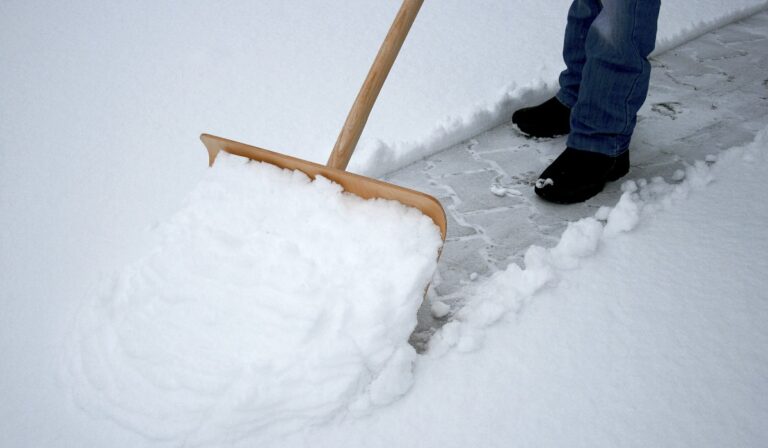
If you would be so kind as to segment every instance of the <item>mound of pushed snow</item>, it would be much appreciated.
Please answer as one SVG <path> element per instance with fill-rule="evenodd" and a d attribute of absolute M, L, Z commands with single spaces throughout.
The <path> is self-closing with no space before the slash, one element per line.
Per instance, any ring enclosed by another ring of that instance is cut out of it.
<path fill-rule="evenodd" d="M 429 218 L 394 201 L 366 200 L 342 192 L 341 187 L 321 177 L 312 182 L 303 174 L 223 154 L 184 206 L 163 228 L 163 241 L 152 253 L 118 274 L 83 311 L 75 328 L 68 365 L 78 404 L 96 416 L 105 416 L 152 438 L 199 442 L 235 439 L 266 430 L 289 430 L 326 420 L 346 410 L 361 412 L 373 405 L 385 404 L 403 394 L 411 385 L 411 367 L 416 354 L 407 341 L 416 323 L 416 313 L 433 272 L 441 240 L 439 230 Z"/>

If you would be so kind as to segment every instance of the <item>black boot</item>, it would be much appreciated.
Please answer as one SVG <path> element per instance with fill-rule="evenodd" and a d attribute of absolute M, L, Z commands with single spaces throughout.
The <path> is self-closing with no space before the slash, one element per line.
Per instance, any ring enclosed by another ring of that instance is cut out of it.
<path fill-rule="evenodd" d="M 543 171 L 535 185 L 535 193 L 540 197 L 550 202 L 562 204 L 571 204 L 585 201 L 603 190 L 606 182 L 617 180 L 629 172 L 629 151 L 627 150 L 618 156 L 614 157 L 594 152 L 580 150 L 568 147 L 558 158 Z"/>
<path fill-rule="evenodd" d="M 512 122 L 524 133 L 532 137 L 553 137 L 570 133 L 570 109 L 559 101 L 555 96 L 549 100 L 537 106 L 521 109 L 515 112 L 512 117 Z"/>

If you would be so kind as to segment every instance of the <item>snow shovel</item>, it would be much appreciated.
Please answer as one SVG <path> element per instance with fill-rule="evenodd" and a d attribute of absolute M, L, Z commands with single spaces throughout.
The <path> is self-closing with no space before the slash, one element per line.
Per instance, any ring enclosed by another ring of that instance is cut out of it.
<path fill-rule="evenodd" d="M 347 117 L 326 165 L 322 165 L 238 142 L 207 134 L 202 134 L 201 139 L 209 152 L 209 166 L 213 164 L 218 153 L 222 151 L 258 161 L 272 164 L 282 168 L 302 171 L 313 179 L 319 175 L 341 185 L 346 192 L 352 193 L 365 199 L 380 198 L 397 201 L 405 205 L 416 208 L 433 220 L 440 230 L 443 242 L 446 238 L 447 224 L 444 210 L 438 200 L 431 196 L 420 192 L 345 171 L 376 99 L 423 1 L 424 0 L 404 0 Z"/>

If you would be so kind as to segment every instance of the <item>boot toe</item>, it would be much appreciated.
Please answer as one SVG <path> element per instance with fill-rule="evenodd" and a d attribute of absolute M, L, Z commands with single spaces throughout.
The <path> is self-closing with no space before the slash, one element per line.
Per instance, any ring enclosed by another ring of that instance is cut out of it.
<path fill-rule="evenodd" d="M 601 192 L 607 182 L 619 179 L 629 171 L 629 158 L 628 151 L 624 151 L 621 155 L 614 157 L 594 152 L 578 150 L 573 148 L 567 148 L 564 152 L 542 172 L 535 184 L 534 191 L 539 197 L 550 202 L 561 204 L 569 204 L 582 202 Z"/>

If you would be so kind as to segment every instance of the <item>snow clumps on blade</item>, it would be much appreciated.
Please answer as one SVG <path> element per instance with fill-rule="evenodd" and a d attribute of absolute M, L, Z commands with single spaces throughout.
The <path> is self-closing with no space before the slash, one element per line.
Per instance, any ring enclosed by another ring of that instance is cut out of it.
<path fill-rule="evenodd" d="M 73 333 L 68 365 L 77 403 L 95 416 L 105 417 L 152 438 L 199 444 L 303 427 L 351 410 L 359 412 L 393 401 L 409 389 L 415 352 L 407 341 L 416 324 L 416 313 L 435 267 L 441 240 L 439 230 L 428 217 L 395 201 L 365 200 L 342 192 L 341 187 L 321 177 L 313 182 L 303 174 L 221 153 L 216 164 L 180 211 L 163 228 L 163 241 L 152 253 L 119 273 L 83 311 Z"/>

